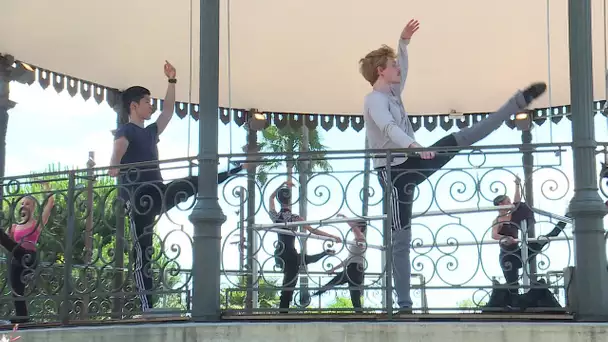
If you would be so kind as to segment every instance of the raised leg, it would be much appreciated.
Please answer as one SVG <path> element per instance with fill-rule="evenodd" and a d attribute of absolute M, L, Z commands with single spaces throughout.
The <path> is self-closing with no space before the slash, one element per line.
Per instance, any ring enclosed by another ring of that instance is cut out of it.
<path fill-rule="evenodd" d="M 534 83 L 522 92 L 518 92 L 512 97 L 501 107 L 495 112 L 488 115 L 488 117 L 469 127 L 465 128 L 460 131 L 453 134 L 457 142 L 458 146 L 470 146 L 483 139 L 496 130 L 507 120 L 518 112 L 525 109 L 532 101 L 542 95 L 546 90 L 546 83 Z"/>
<path fill-rule="evenodd" d="M 346 271 L 343 270 L 343 271 L 339 273 L 327 283 L 318 291 L 312 294 L 312 296 L 322 295 L 324 293 L 332 288 L 346 283 L 347 282 L 347 278 Z"/>

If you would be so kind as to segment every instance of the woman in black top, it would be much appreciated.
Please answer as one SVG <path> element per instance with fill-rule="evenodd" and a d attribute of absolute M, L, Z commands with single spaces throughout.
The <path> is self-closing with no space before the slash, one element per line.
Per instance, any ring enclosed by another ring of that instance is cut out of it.
<path fill-rule="evenodd" d="M 529 226 L 535 223 L 534 212 L 525 202 L 521 202 L 520 180 L 517 176 L 515 180 L 516 188 L 513 204 L 508 196 L 504 195 L 497 196 L 493 201 L 495 206 L 515 206 L 511 209 L 501 209 L 497 218 L 494 220 L 492 230 L 492 238 L 496 240 L 500 240 L 500 254 L 499 252 L 500 265 L 507 284 L 515 287 L 509 290 L 513 293 L 518 293 L 518 289 L 519 269 L 523 267 L 523 263 L 519 241 L 519 235 L 520 223 L 525 220 Z M 564 229 L 567 223 L 563 221 L 559 221 L 549 233 L 544 235 L 544 239 L 537 241 L 527 243 L 528 254 L 528 258 L 525 262 L 542 252 L 545 245 L 551 241 L 547 238 L 558 236 Z M 565 217 L 570 217 L 567 213 Z"/>
<path fill-rule="evenodd" d="M 513 220 L 513 215 L 519 208 L 521 200 L 521 182 L 519 177 L 516 177 L 515 181 L 516 187 L 513 203 L 508 196 L 504 195 L 497 196 L 493 202 L 495 206 L 508 206 L 515 205 L 517 209 L 500 209 L 499 214 L 492 224 L 492 239 L 500 241 L 500 247 L 499 260 L 501 268 L 507 284 L 513 286 L 510 291 L 516 293 L 518 292 L 517 288 L 519 276 L 519 270 L 522 266 L 521 253 L 519 245 L 519 222 Z"/>
<path fill-rule="evenodd" d="M 287 231 L 283 234 L 278 234 L 278 240 L 275 247 L 275 260 L 278 266 L 283 269 L 283 284 L 280 299 L 280 313 L 286 313 L 292 300 L 294 289 L 297 284 L 298 273 L 301 265 L 306 265 L 317 262 L 327 255 L 331 255 L 335 253 L 333 250 L 327 250 L 321 253 L 310 255 L 303 255 L 298 253 L 295 247 L 295 236 L 292 230 L 296 228 L 282 228 Z M 291 188 L 294 185 L 290 182 L 285 182 L 269 196 L 269 213 L 270 217 L 274 223 L 284 223 L 301 221 L 305 220 L 298 215 L 291 212 Z M 312 234 L 326 237 L 340 243 L 341 238 L 319 230 L 307 225 L 302 226 Z M 277 213 L 274 202 L 275 198 L 281 205 L 281 209 Z"/>

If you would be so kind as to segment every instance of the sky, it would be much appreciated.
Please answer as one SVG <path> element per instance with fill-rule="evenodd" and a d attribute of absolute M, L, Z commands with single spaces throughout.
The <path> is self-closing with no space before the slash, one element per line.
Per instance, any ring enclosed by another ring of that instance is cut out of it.
<path fill-rule="evenodd" d="M 430 308 L 455 307 L 458 302 L 481 296 L 473 287 L 489 287 L 491 277 L 503 277 L 498 264 L 498 246 L 484 244 L 479 255 L 475 242 L 490 241 L 490 227 L 496 212 L 476 212 L 478 208 L 491 207 L 491 199 L 505 191 L 512 196 L 514 191 L 513 174 L 523 176 L 520 153 L 512 153 L 458 156 L 420 188 L 413 212 L 470 208 L 471 213 L 416 218 L 413 226 L 412 272 L 425 277 L 427 284 L 426 297 Z M 19 104 L 11 110 L 7 137 L 6 176 L 13 176 L 45 171 L 50 164 L 59 164 L 63 167 L 85 168 L 89 151 L 94 151 L 97 166 L 106 166 L 109 162 L 113 139 L 110 131 L 116 127 L 116 115 L 105 102 L 99 105 L 94 100 L 84 101 L 79 95 L 73 98 L 65 92 L 58 94 L 51 88 L 44 90 L 36 83 L 31 86 L 11 84 L 11 99 Z M 349 159 L 331 159 L 331 151 L 364 149 L 364 132 L 334 130 L 321 132 L 334 172 L 327 174 L 314 174 L 309 183 L 308 220 L 328 219 L 340 212 L 349 216 L 361 214 L 360 192 L 363 182 L 363 160 L 359 155 Z M 534 201 L 537 208 L 563 215 L 573 194 L 572 155 L 569 150 L 559 153 L 552 151 L 535 154 Z M 234 190 L 246 183 L 242 176 L 226 182 L 219 187 L 218 198 L 227 219 L 222 228 L 222 268 L 228 270 L 239 270 L 239 249 L 230 243 L 238 240 L 239 200 Z M 192 226 L 188 219 L 189 210 L 174 209 L 158 221 L 157 232 L 165 242 L 165 254 L 176 257 L 183 268 L 190 268 L 192 261 L 191 237 Z M 174 117 L 158 143 L 161 160 L 197 155 L 199 124 L 194 119 Z M 542 258 L 538 260 L 538 270 L 555 271 L 574 264 L 573 243 L 552 242 Z M 220 154 L 239 153 L 246 140 L 244 129 L 233 124 L 225 125 L 218 120 Z M 567 142 L 571 139 L 571 123 L 565 119 L 558 125 L 547 122 L 533 131 L 534 143 Z M 521 143 L 520 132 L 504 126 L 476 145 L 504 145 Z M 273 264 L 272 252 L 276 233 L 262 233 L 258 261 L 263 269 L 270 270 Z M 370 274 L 380 272 L 383 264 L 381 251 L 369 249 L 367 253 L 368 265 L 366 283 L 379 287 L 379 278 Z M 263 188 L 263 202 L 256 217 L 256 223 L 271 223 L 267 215 L 268 195 L 286 178 L 279 174 Z M 381 215 L 381 191 L 375 174 L 369 180 L 374 192 L 370 199 L 369 216 Z M 450 132 L 439 128 L 429 132 L 422 128 L 416 134 L 417 141 L 426 147 Z M 337 244 L 338 255 L 308 267 L 310 272 L 327 270 L 347 255 L 347 249 Z M 368 244 L 382 245 L 381 221 L 373 222 L 368 234 Z M 604 142 L 608 132 L 606 117 L 595 115 L 596 139 Z M 364 306 L 380 306 L 382 296 L 378 290 L 367 290 Z M 548 218 L 537 216 L 537 234 L 546 233 L 554 227 Z M 162 170 L 165 180 L 188 176 L 188 169 Z M 322 241 L 309 240 L 307 247 L 309 254 L 323 251 Z M 320 300 L 320 305 L 331 303 L 336 295 L 347 296 L 346 291 L 325 294 Z M 345 223 L 321 228 L 335 234 L 348 230 Z M 310 286 L 319 286 L 330 278 L 315 276 L 310 277 Z M 235 276 L 222 278 L 222 287 L 234 287 Z M 413 291 L 414 306 L 422 305 L 419 291 Z M 226 169 L 228 161 L 223 158 L 219 167 L 220 171 Z M 174 244 L 179 246 L 179 255 L 170 247 Z M 572 236 L 569 226 L 565 234 Z M 266 273 L 265 278 L 277 278 Z"/>

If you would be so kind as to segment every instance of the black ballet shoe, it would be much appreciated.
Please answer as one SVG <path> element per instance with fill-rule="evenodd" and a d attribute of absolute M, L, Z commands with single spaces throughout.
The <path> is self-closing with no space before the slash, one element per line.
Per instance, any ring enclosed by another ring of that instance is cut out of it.
<path fill-rule="evenodd" d="M 327 249 L 326 251 L 325 249 L 325 253 L 328 255 L 332 256 L 336 254 L 335 250 L 331 249 Z"/>
<path fill-rule="evenodd" d="M 534 83 L 532 84 L 527 88 L 523 91 L 523 95 L 527 105 L 528 104 L 529 104 L 534 100 L 544 94 L 547 88 L 547 84 L 543 82 L 537 82 L 539 83 Z"/>
<path fill-rule="evenodd" d="M 238 173 L 243 170 L 243 164 L 242 164 L 239 162 L 233 162 L 229 163 L 231 164 L 235 167 L 233 168 L 228 170 L 228 174 L 233 175 Z"/>

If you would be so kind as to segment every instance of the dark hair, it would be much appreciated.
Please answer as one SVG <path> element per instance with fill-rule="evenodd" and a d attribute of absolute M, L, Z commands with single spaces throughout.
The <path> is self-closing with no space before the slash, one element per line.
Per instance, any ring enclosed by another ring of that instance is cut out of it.
<path fill-rule="evenodd" d="M 134 102 L 138 103 L 146 96 L 151 95 L 151 92 L 146 88 L 139 86 L 134 86 L 125 90 L 122 94 L 122 100 L 123 108 L 128 116 L 130 113 L 130 105 Z"/>
<path fill-rule="evenodd" d="M 500 195 L 494 198 L 493 203 L 495 206 L 499 206 L 501 202 L 508 198 L 507 197 L 506 195 Z"/>
<path fill-rule="evenodd" d="M 282 188 L 277 191 L 276 197 L 279 203 L 283 205 L 287 205 L 291 204 L 291 190 L 288 188 Z"/>

